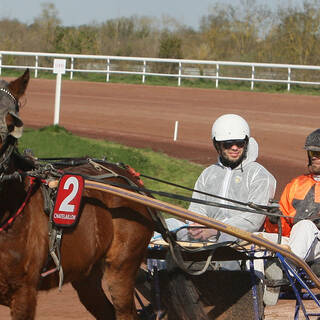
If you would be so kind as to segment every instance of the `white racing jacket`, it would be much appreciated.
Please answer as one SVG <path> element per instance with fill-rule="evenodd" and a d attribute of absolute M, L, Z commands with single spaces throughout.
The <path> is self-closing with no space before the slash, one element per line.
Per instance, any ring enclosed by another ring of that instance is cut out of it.
<path fill-rule="evenodd" d="M 203 171 L 196 182 L 194 189 L 197 190 L 246 203 L 251 202 L 262 205 L 267 205 L 270 199 L 274 197 L 276 186 L 276 179 L 264 167 L 255 161 L 258 156 L 258 145 L 255 139 L 251 137 L 249 141 L 246 158 L 239 166 L 233 169 L 226 167 L 218 160 L 218 163 L 211 165 Z M 216 207 L 195 203 L 190 203 L 189 210 L 215 219 L 250 232 L 260 231 L 266 217 L 263 215 Z M 224 200 L 217 199 L 213 197 L 193 192 L 193 198 L 236 206 L 240 206 Z"/>

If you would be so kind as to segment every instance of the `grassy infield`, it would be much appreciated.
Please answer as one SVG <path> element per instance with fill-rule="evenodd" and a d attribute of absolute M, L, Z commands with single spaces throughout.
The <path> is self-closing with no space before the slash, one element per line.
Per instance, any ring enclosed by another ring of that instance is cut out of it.
<path fill-rule="evenodd" d="M 32 149 L 34 153 L 37 157 L 80 157 L 87 156 L 97 158 L 101 158 L 106 157 L 108 161 L 115 162 L 122 162 L 131 166 L 143 174 L 165 180 L 192 188 L 203 167 L 186 161 L 171 158 L 163 154 L 155 153 L 148 149 L 138 149 L 125 147 L 108 141 L 88 139 L 75 136 L 60 127 L 53 126 L 37 130 L 26 129 L 20 141 L 19 149 L 22 151 L 27 148 Z M 143 179 L 147 188 L 191 196 L 191 192 L 186 191 L 167 185 L 157 183 L 150 180 Z M 196 87 L 214 89 L 215 82 L 207 80 L 183 80 L 182 85 L 186 87 Z M 271 85 L 257 84 L 254 91 L 262 91 L 283 93 L 287 93 L 286 85 Z M 146 83 L 147 84 L 173 86 L 177 86 L 177 80 L 158 77 L 148 77 Z M 219 89 L 250 90 L 250 83 L 220 82 Z M 133 76 L 116 76 L 112 75 L 109 82 L 121 82 L 141 84 L 141 77 Z M 319 94 L 319 89 L 314 87 L 308 87 L 292 86 L 290 93 L 299 94 Z M 105 77 L 101 75 L 88 74 L 90 75 L 76 74 L 74 80 L 99 81 L 105 81 Z M 10 76 L 15 77 L 21 74 L 16 72 L 4 70 L 3 76 Z M 187 203 L 166 198 L 161 199 L 186 207 Z M 52 73 L 44 73 L 41 77 L 49 78 L 53 77 Z"/>

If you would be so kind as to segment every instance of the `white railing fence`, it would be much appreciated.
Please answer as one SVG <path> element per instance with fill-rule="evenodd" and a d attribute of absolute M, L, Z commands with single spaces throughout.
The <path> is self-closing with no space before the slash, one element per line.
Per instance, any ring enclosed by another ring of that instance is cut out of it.
<path fill-rule="evenodd" d="M 3 69 L 23 69 L 28 68 L 34 71 L 34 78 L 38 77 L 39 72 L 44 71 L 48 72 L 53 71 L 53 62 L 55 58 L 66 59 L 67 64 L 66 71 L 72 81 L 75 73 L 93 73 L 105 75 L 105 80 L 109 83 L 111 75 L 136 75 L 141 76 L 142 83 L 146 82 L 147 77 L 155 76 L 177 78 L 177 83 L 180 87 L 183 79 L 209 79 L 215 82 L 215 87 L 219 88 L 219 81 L 226 80 L 248 82 L 253 90 L 256 83 L 271 83 L 286 84 L 289 92 L 291 85 L 320 85 L 320 66 L 280 64 L 219 61 L 172 59 L 133 57 L 89 55 L 27 52 L 0 51 L 0 76 Z"/>

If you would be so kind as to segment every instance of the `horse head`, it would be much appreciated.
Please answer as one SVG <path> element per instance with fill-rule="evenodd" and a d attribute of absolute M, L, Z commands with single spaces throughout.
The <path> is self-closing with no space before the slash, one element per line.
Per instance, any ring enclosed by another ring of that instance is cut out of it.
<path fill-rule="evenodd" d="M 22 76 L 10 82 L 9 83 L 3 80 L 0 81 L 0 139 L 1 147 L 6 140 L 8 136 L 12 136 L 16 139 L 21 137 L 23 128 L 23 122 L 19 116 L 19 106 L 20 108 L 19 100 L 23 94 L 24 94 L 28 84 L 30 76 L 29 73 L 29 69 L 27 69 Z"/>
<path fill-rule="evenodd" d="M 0 80 L 0 174 L 3 175 L 7 171 L 9 163 L 17 142 L 17 139 L 22 136 L 23 126 L 23 122 L 19 116 L 19 112 L 20 104 L 19 100 L 25 92 L 30 78 L 29 69 L 27 69 L 22 76 L 10 82 Z"/>

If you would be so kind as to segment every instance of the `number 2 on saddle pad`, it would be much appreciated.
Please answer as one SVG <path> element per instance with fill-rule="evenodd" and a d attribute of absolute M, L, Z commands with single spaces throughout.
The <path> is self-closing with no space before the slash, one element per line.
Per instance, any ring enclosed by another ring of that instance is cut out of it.
<path fill-rule="evenodd" d="M 75 225 L 77 221 L 81 202 L 82 195 L 84 187 L 84 178 L 80 175 L 70 174 L 66 174 L 61 177 L 59 183 L 53 213 L 53 221 L 56 226 L 61 227 L 71 227 Z"/>

